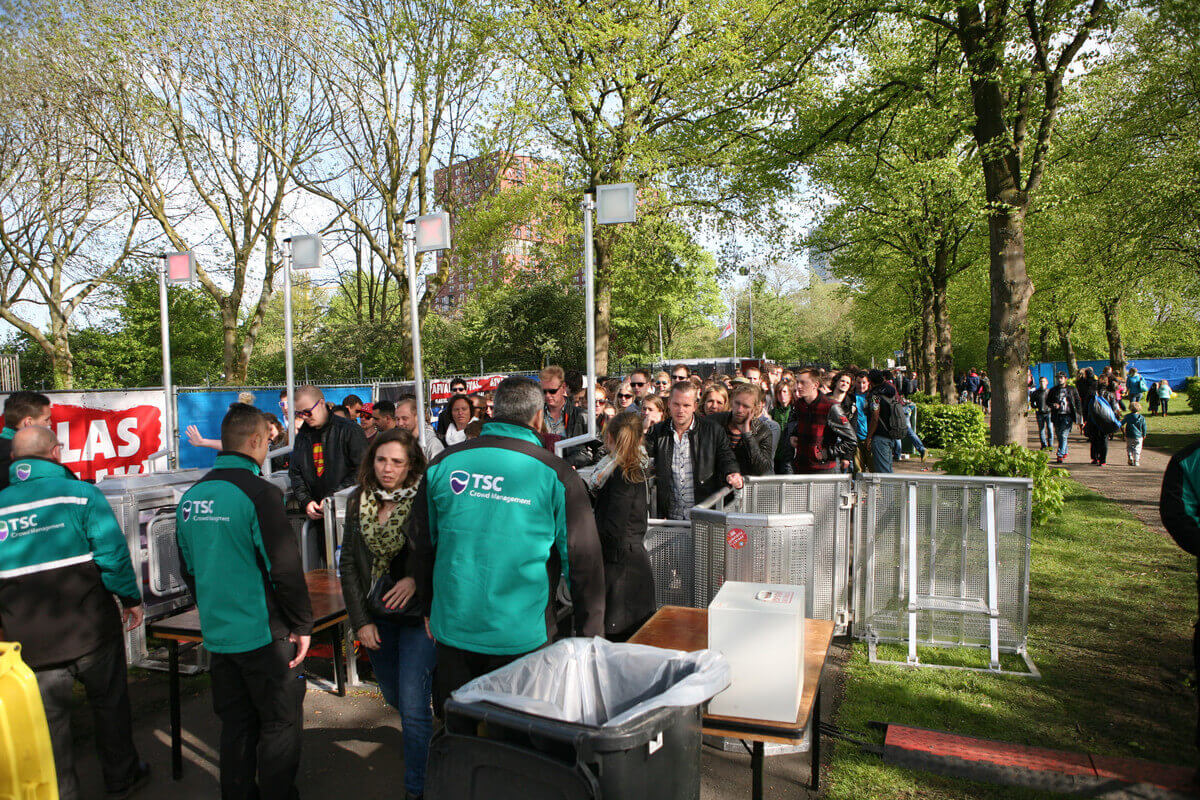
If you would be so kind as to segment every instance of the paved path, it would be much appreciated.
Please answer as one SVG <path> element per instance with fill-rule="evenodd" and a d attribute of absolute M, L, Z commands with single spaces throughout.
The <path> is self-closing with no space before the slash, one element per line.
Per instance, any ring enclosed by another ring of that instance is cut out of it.
<path fill-rule="evenodd" d="M 401 728 L 397 714 L 385 704 L 372 685 L 341 698 L 310 684 L 305 700 L 305 726 L 299 787 L 302 798 L 344 798 L 349 788 L 355 798 L 403 798 L 404 767 Z M 131 674 L 131 697 L 134 714 L 134 737 L 141 756 L 152 765 L 152 782 L 135 796 L 136 800 L 209 800 L 219 796 L 218 771 L 219 726 L 212 710 L 208 677 L 184 678 L 182 702 L 184 777 L 177 783 L 170 776 L 170 735 L 165 674 L 138 670 Z M 750 795 L 750 759 L 747 753 L 728 752 L 706 745 L 703 749 L 701 800 L 732 800 Z M 768 757 L 765 772 L 766 796 L 774 798 L 808 798 L 808 754 Z M 99 766 L 91 736 L 91 720 L 86 705 L 81 702 L 73 715 L 77 764 L 84 800 L 101 800 L 104 795 Z M 823 704 L 823 718 L 830 721 L 840 698 L 840 665 L 849 656 L 849 649 L 840 643 L 830 653 L 838 668 L 826 668 L 826 697 L 839 697 Z"/>
<path fill-rule="evenodd" d="M 1128 466 L 1125 440 L 1119 435 L 1109 442 L 1108 461 L 1104 467 L 1091 465 L 1089 443 L 1076 428 L 1068 440 L 1068 455 L 1063 467 L 1069 471 L 1071 477 L 1091 489 L 1122 505 L 1151 529 L 1166 534 L 1159 515 L 1159 499 L 1163 475 L 1171 455 L 1169 451 L 1144 447 L 1139 467 Z M 1036 428 L 1030 425 L 1029 448 L 1038 449 L 1039 443 Z"/>

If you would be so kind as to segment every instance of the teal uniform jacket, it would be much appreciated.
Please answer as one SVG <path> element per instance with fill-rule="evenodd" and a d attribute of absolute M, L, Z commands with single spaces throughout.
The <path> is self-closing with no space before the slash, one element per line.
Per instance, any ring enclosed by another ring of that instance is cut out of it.
<path fill-rule="evenodd" d="M 567 577 L 573 600 L 576 632 L 586 636 L 604 636 L 605 586 L 602 553 L 588 494 L 582 480 L 567 463 L 542 447 L 537 433 L 527 426 L 490 421 L 483 426 L 482 436 L 446 449 L 431 461 L 414 502 L 413 536 L 418 587 L 436 641 L 471 652 L 499 655 L 523 654 L 545 645 L 556 625 L 552 601 L 561 576 Z"/>
<path fill-rule="evenodd" d="M 180 552 L 183 577 L 193 592 L 199 612 L 204 646 L 213 653 L 242 653 L 261 648 L 291 634 L 310 635 L 313 625 L 313 614 L 296 537 L 284 510 L 284 499 L 279 488 L 261 478 L 259 466 L 248 457 L 236 452 L 221 451 L 212 469 L 185 493 L 176 510 L 176 534 Z"/>
<path fill-rule="evenodd" d="M 113 595 L 127 608 L 143 602 L 124 535 L 108 501 L 97 487 L 79 480 L 67 467 L 43 458 L 27 457 L 14 460 L 9 469 L 10 486 L 0 492 L 0 623 L 7 638 L 21 642 L 23 659 L 35 669 L 75 660 L 122 636 L 121 621 Z"/>

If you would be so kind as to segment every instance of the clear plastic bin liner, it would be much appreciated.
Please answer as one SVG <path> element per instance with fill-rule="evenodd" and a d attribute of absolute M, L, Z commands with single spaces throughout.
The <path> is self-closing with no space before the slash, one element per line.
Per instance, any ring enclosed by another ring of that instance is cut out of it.
<path fill-rule="evenodd" d="M 528 714 L 595 727 L 616 727 L 659 707 L 699 706 L 729 686 L 730 672 L 724 656 L 713 650 L 685 652 L 633 644 L 613 643 L 598 637 L 565 639 L 467 683 L 450 696 L 460 703 L 486 702 Z"/>

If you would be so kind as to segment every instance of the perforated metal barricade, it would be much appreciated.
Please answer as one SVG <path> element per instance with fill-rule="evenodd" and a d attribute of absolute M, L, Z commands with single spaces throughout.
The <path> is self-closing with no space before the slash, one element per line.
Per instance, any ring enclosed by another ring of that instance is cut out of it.
<path fill-rule="evenodd" d="M 1026 654 L 1030 573 L 1032 482 L 1027 479 L 987 477 L 867 474 L 859 478 L 854 577 L 856 633 L 867 639 L 873 650 L 876 642 L 897 642 L 908 646 L 908 664 L 918 664 L 917 646 L 971 646 L 989 649 L 989 671 L 1000 671 L 999 653 L 1020 653 L 1032 675 L 1038 673 Z"/>

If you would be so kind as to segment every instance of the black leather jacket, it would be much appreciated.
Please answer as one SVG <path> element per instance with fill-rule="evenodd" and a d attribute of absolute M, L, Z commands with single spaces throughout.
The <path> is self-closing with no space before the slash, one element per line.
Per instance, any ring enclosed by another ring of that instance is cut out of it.
<path fill-rule="evenodd" d="M 345 419 L 331 415 L 324 428 L 315 430 L 306 424 L 302 426 L 296 435 L 288 473 L 295 497 L 302 509 L 309 501 L 318 501 L 356 483 L 358 469 L 368 445 L 361 427 Z M 323 475 L 318 476 L 313 460 L 313 443 L 322 440 L 324 467 Z"/>
<path fill-rule="evenodd" d="M 724 485 L 727 476 L 739 472 L 739 466 L 730 446 L 728 437 L 720 425 L 707 418 L 696 415 L 695 427 L 689 436 L 694 486 L 694 500 L 698 503 L 720 490 Z M 673 421 L 668 419 L 651 428 L 645 442 L 647 452 L 654 461 L 655 480 L 657 493 L 655 510 L 657 518 L 666 518 L 670 506 L 672 477 L 671 468 L 674 450 Z"/>
<path fill-rule="evenodd" d="M 771 430 L 759 416 L 751 421 L 749 435 L 743 435 L 737 446 L 732 449 L 739 466 L 739 472 L 744 476 L 758 476 L 774 474 L 773 452 Z M 726 432 L 733 412 L 721 412 L 708 417 Z"/>
<path fill-rule="evenodd" d="M 359 518 L 360 504 L 360 495 L 356 494 L 347 504 L 339 571 L 343 594 L 350 623 L 355 631 L 375 621 L 367 610 L 366 600 L 371 586 L 371 572 L 374 556 L 362 537 Z M 412 544 L 408 534 L 411 529 L 412 517 L 411 513 L 405 524 L 406 543 L 404 548 L 391 562 L 389 572 L 394 581 L 408 576 L 415 578 L 415 559 L 411 558 Z M 412 624 L 421 623 L 421 617 L 413 615 Z"/>
<path fill-rule="evenodd" d="M 582 408 L 568 402 L 563 411 L 565 434 L 563 438 L 570 438 L 586 434 L 588 426 L 586 414 Z M 577 468 L 595 463 L 599 457 L 600 444 L 596 443 L 569 448 L 564 451 L 563 458 L 570 465 Z M 546 416 L 548 421 L 549 413 L 546 409 Z"/>

